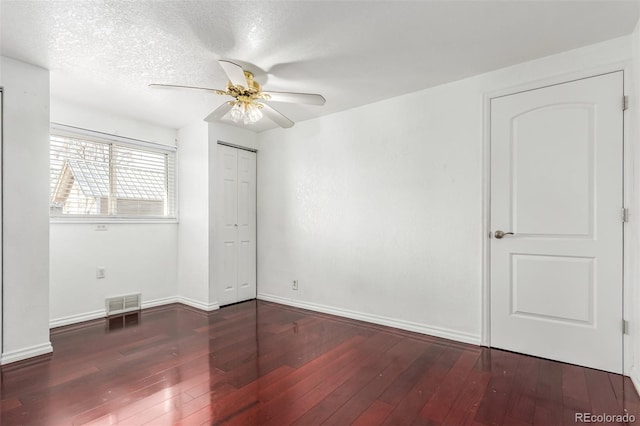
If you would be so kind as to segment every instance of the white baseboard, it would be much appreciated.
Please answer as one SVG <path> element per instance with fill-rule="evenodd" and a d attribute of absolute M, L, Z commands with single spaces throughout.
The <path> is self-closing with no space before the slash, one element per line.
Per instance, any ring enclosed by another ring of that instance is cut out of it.
<path fill-rule="evenodd" d="M 143 301 L 141 304 L 141 309 L 145 309 L 160 306 L 176 303 L 179 303 L 178 297 L 172 296 L 174 297 L 169 297 L 151 300 L 147 301 Z"/>
<path fill-rule="evenodd" d="M 53 350 L 52 346 L 50 342 L 47 342 L 42 344 L 3 353 L 0 357 L 0 365 L 4 365 L 15 362 L 38 356 L 47 354 L 52 352 Z"/>
<path fill-rule="evenodd" d="M 219 309 L 218 303 L 211 303 L 207 304 L 193 299 L 181 296 L 178 296 L 176 299 L 177 302 L 198 309 L 206 311 L 213 311 Z"/>
<path fill-rule="evenodd" d="M 474 334 L 461 332 L 454 330 L 430 326 L 423 324 L 400 320 L 377 315 L 370 314 L 318 304 L 300 301 L 283 297 L 264 294 L 260 293 L 257 297 L 258 299 L 305 309 L 363 321 L 428 335 L 470 344 L 477 345 L 481 344 L 480 336 Z"/>
<path fill-rule="evenodd" d="M 92 320 L 106 317 L 106 313 L 105 309 L 101 309 L 93 311 L 54 319 L 49 321 L 49 325 L 50 329 L 63 326 L 69 325 Z"/>
<path fill-rule="evenodd" d="M 49 325 L 50 329 L 54 328 L 88 321 L 105 317 L 106 313 L 105 309 L 96 310 L 88 312 L 50 320 Z M 190 303 L 183 302 L 180 297 L 168 297 L 145 301 L 141 302 L 141 309 L 145 309 L 169 304 L 176 303 L 181 303 L 188 304 Z"/>

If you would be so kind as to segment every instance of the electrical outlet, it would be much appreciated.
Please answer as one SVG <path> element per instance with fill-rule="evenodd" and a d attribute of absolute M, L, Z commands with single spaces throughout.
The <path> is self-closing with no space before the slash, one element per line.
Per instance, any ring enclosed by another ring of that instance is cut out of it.
<path fill-rule="evenodd" d="M 298 290 L 299 286 L 298 288 L 298 280 L 293 280 L 293 282 L 292 289 L 294 290 Z"/>
<path fill-rule="evenodd" d="M 105 268 L 103 267 L 97 267 L 96 272 L 96 278 L 99 279 L 104 279 L 106 276 Z"/>
<path fill-rule="evenodd" d="M 107 231 L 108 229 L 108 228 L 107 224 L 96 224 L 95 229 L 95 231 Z"/>

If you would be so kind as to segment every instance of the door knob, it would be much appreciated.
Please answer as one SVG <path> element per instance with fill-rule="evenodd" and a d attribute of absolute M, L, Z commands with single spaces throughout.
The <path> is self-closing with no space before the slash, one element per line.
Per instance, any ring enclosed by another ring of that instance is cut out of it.
<path fill-rule="evenodd" d="M 500 239 L 501 239 L 506 235 L 514 235 L 514 233 L 512 232 L 504 232 L 500 230 L 496 230 L 494 236 L 495 234 L 495 238 Z"/>

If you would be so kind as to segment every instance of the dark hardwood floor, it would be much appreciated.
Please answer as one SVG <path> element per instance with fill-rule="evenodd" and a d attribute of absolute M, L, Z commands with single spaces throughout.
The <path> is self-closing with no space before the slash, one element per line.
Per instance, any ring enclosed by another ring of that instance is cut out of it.
<path fill-rule="evenodd" d="M 0 425 L 175 425 L 227 424 L 234 425 L 415 425 L 575 425 L 575 413 L 620 415 L 628 412 L 640 420 L 640 401 L 629 380 L 617 375 L 536 358 L 464 344 L 259 301 L 249 301 L 206 314 L 177 304 L 110 319 L 52 330 L 53 355 L 2 367 L 0 389 L 1 402 Z"/>

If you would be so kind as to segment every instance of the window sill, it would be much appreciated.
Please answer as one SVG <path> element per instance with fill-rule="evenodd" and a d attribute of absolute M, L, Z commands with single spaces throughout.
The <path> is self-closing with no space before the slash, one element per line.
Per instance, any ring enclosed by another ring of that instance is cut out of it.
<path fill-rule="evenodd" d="M 179 222 L 178 218 L 169 218 L 165 219 L 161 218 L 121 218 L 95 217 L 66 218 L 60 217 L 50 217 L 49 222 L 51 224 L 178 224 Z"/>

